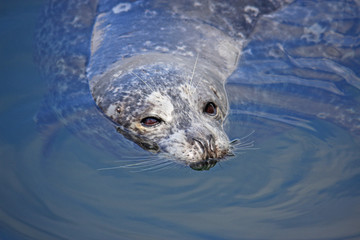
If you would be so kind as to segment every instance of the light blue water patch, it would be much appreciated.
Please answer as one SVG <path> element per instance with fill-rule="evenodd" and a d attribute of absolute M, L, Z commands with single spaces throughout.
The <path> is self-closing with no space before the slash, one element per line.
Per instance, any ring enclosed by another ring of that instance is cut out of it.
<path fill-rule="evenodd" d="M 124 139 L 116 140 L 124 143 L 117 155 L 113 154 L 114 149 L 96 148 L 93 141 L 79 138 L 70 130 L 49 120 L 52 128 L 39 132 L 33 119 L 40 107 L 47 90 L 45 81 L 41 79 L 32 58 L 33 44 L 32 36 L 41 4 L 26 2 L 0 6 L 0 29 L 3 34 L 0 40 L 0 70 L 2 74 L 0 98 L 0 239 L 356 239 L 360 238 L 360 200 L 359 75 L 359 6 L 352 1 L 296 1 L 295 3 L 261 20 L 244 51 L 239 67 L 232 76 L 227 86 L 231 108 L 225 129 L 231 139 L 244 137 L 243 144 L 252 148 L 243 151 L 239 146 L 236 156 L 221 162 L 209 171 L 197 172 L 179 165 L 156 166 L 147 163 L 157 158 Z M 88 98 L 79 95 L 77 105 L 82 106 L 80 101 Z M 110 171 L 97 169 L 124 166 Z"/>

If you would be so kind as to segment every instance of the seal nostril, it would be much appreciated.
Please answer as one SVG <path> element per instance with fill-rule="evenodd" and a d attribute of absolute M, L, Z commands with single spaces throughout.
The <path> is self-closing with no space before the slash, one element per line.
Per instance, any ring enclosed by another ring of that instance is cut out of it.
<path fill-rule="evenodd" d="M 217 156 L 216 149 L 215 140 L 214 136 L 210 134 L 206 138 L 202 139 L 194 138 L 193 139 L 194 144 L 197 145 L 200 150 L 203 157 L 203 159 L 216 158 Z"/>
<path fill-rule="evenodd" d="M 199 140 L 195 138 L 193 138 L 194 144 L 198 146 L 198 147 L 202 152 L 202 154 L 205 153 L 205 147 L 203 143 Z"/>
<path fill-rule="evenodd" d="M 215 144 L 215 140 L 213 136 L 214 135 L 209 135 L 208 139 L 208 143 L 209 149 L 212 153 L 215 153 L 216 148 Z"/>

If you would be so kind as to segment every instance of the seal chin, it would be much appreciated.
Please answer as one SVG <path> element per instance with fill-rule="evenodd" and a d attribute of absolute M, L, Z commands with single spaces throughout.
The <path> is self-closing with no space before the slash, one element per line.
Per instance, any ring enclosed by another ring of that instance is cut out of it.
<path fill-rule="evenodd" d="M 217 159 L 207 159 L 202 161 L 189 164 L 189 167 L 195 170 L 199 171 L 208 170 L 215 166 L 219 160 Z"/>

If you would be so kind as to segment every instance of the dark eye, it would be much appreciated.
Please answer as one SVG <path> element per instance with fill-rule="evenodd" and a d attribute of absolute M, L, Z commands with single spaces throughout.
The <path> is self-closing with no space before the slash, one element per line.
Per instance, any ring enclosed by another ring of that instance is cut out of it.
<path fill-rule="evenodd" d="M 161 123 L 162 120 L 155 117 L 147 117 L 141 120 L 142 125 L 146 127 L 150 127 L 155 126 Z"/>
<path fill-rule="evenodd" d="M 207 104 L 204 109 L 204 113 L 209 114 L 207 115 L 215 116 L 217 112 L 216 105 L 214 103 L 211 102 L 207 103 Z"/>

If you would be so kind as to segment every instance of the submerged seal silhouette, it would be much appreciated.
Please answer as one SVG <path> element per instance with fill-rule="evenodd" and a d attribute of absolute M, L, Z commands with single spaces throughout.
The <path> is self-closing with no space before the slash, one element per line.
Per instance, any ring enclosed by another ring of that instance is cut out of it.
<path fill-rule="evenodd" d="M 86 77 L 80 75 L 88 80 L 91 93 L 98 107 L 115 126 L 117 131 L 146 150 L 156 153 L 160 152 L 168 158 L 199 170 L 209 169 L 226 156 L 232 155 L 230 142 L 223 128 L 223 124 L 229 110 L 229 106 L 224 86 L 226 80 L 235 69 L 245 40 L 262 14 L 269 13 L 281 7 L 285 2 L 280 0 L 266 1 L 249 0 L 237 1 L 200 0 L 194 1 L 134 1 L 126 3 L 115 1 L 89 1 L 72 2 L 65 7 L 68 12 L 62 15 L 67 23 L 64 33 L 68 32 L 67 26 L 86 26 L 85 30 L 92 26 L 90 52 L 86 59 Z M 86 33 L 72 40 L 77 43 L 86 38 Z"/>

